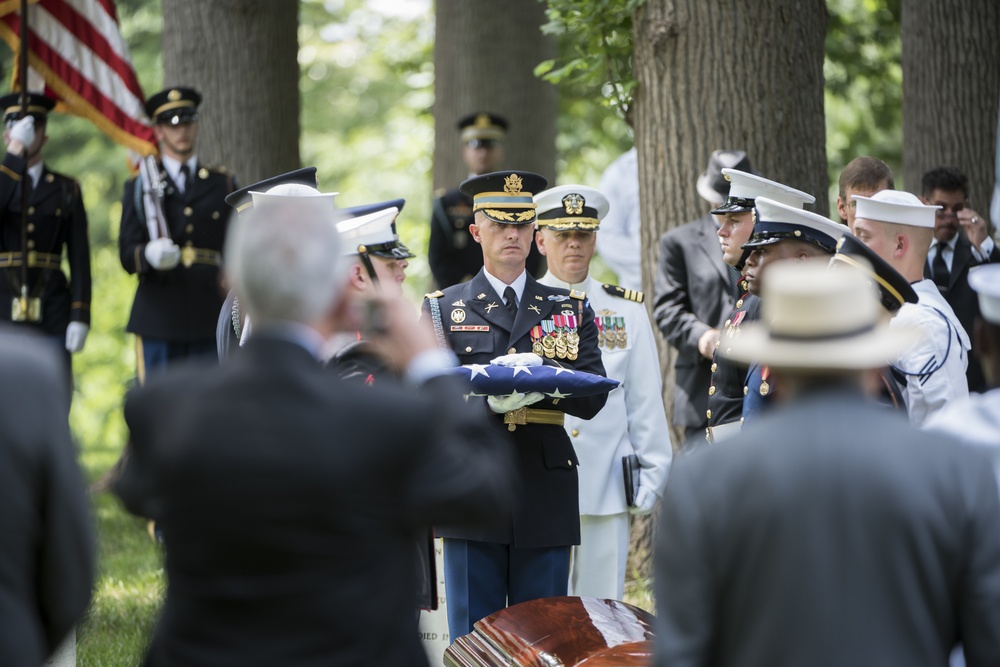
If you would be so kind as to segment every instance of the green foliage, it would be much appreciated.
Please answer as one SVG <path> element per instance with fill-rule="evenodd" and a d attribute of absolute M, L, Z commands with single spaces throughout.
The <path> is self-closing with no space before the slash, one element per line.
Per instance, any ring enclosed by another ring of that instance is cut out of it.
<path fill-rule="evenodd" d="M 900 0 L 828 0 L 829 21 L 825 45 L 826 53 L 824 72 L 826 83 L 825 99 L 828 159 L 831 201 L 835 202 L 840 171 L 853 158 L 862 155 L 875 156 L 885 161 L 896 176 L 896 187 L 902 188 L 902 81 L 900 15 Z"/>
<path fill-rule="evenodd" d="M 559 57 L 543 62 L 536 67 L 535 74 L 555 84 L 564 85 L 581 85 L 592 91 L 590 97 L 612 107 L 624 118 L 628 116 L 636 83 L 632 70 L 632 18 L 634 11 L 646 0 L 548 0 L 547 16 L 550 21 L 542 27 L 544 33 L 555 36 L 559 44 Z"/>

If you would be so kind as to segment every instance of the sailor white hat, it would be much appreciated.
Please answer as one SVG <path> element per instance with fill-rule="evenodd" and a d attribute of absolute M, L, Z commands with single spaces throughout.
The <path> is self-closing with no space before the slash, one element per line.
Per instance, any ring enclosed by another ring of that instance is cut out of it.
<path fill-rule="evenodd" d="M 908 192 L 895 190 L 882 190 L 869 197 L 854 195 L 856 203 L 855 217 L 876 221 L 920 227 L 934 228 L 936 212 L 941 206 L 929 206 L 922 203 L 918 197 Z"/>

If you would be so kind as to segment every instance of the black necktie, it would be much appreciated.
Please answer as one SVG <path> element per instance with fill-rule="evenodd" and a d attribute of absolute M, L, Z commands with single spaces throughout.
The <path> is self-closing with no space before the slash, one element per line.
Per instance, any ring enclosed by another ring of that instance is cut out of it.
<path fill-rule="evenodd" d="M 507 286 L 504 292 L 505 306 L 512 318 L 516 318 L 517 308 L 516 296 L 513 287 Z"/>
<path fill-rule="evenodd" d="M 936 252 L 931 266 L 932 270 L 933 280 L 941 292 L 947 291 L 950 277 L 947 265 L 944 259 L 944 244 L 938 243 L 936 246 Z"/>
<path fill-rule="evenodd" d="M 189 168 L 187 164 L 182 164 L 179 171 L 178 182 L 178 187 L 182 192 L 186 193 L 188 187 L 189 175 Z"/>

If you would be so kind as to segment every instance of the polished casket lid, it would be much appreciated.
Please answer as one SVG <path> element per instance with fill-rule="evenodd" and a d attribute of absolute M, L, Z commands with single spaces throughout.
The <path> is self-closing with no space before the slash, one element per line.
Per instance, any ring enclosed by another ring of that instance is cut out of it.
<path fill-rule="evenodd" d="M 651 664 L 653 652 L 653 616 L 640 608 L 616 600 L 566 596 L 539 599 L 508 607 L 477 622 L 472 633 L 459 638 L 444 653 L 444 664 L 449 667 L 549 667 L 553 666 L 628 667 Z"/>

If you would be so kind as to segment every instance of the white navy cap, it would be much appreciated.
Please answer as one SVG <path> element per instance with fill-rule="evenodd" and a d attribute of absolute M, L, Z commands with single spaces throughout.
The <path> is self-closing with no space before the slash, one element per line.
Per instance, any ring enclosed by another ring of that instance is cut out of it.
<path fill-rule="evenodd" d="M 918 197 L 908 192 L 895 190 L 882 190 L 869 197 L 854 195 L 856 203 L 855 218 L 920 227 L 934 228 L 936 211 L 942 207 L 924 205 Z"/>
<path fill-rule="evenodd" d="M 555 187 L 534 195 L 536 210 L 536 224 L 539 229 L 550 229 L 556 231 L 574 230 L 595 231 L 599 228 L 599 223 L 607 214 L 610 208 L 610 204 L 606 196 L 594 188 L 580 185 L 564 185 Z"/>
<path fill-rule="evenodd" d="M 398 239 L 393 228 L 393 223 L 400 210 L 394 206 L 358 217 L 345 219 L 335 224 L 344 242 L 345 254 L 364 254 L 373 249 L 396 244 Z"/>
<path fill-rule="evenodd" d="M 748 243 L 742 245 L 744 249 L 767 245 L 790 239 L 807 242 L 817 246 L 831 254 L 835 252 L 838 241 L 849 231 L 845 225 L 833 222 L 823 216 L 775 201 L 765 197 L 759 197 L 755 200 L 757 215 L 753 233 Z"/>
<path fill-rule="evenodd" d="M 729 194 L 725 203 L 711 211 L 712 215 L 730 212 L 740 212 L 752 210 L 754 206 L 754 201 L 759 197 L 766 197 L 785 205 L 801 209 L 806 204 L 811 204 L 815 201 L 815 197 L 809 194 L 774 181 L 749 173 L 733 169 L 725 168 L 721 171 L 730 183 Z"/>
<path fill-rule="evenodd" d="M 338 193 L 323 193 L 311 186 L 301 183 L 282 183 L 263 192 L 253 191 L 249 192 L 254 210 L 259 212 L 282 211 L 294 215 L 313 215 L 331 220 L 336 220 L 336 211 L 335 198 Z"/>
<path fill-rule="evenodd" d="M 968 276 L 969 285 L 977 292 L 981 315 L 986 321 L 1000 326 L 1000 264 L 987 264 L 970 269 Z"/>

